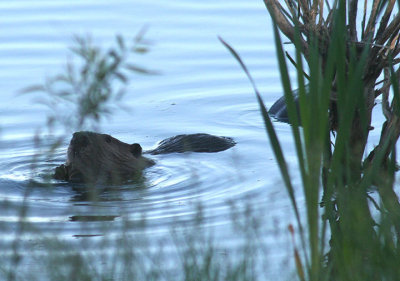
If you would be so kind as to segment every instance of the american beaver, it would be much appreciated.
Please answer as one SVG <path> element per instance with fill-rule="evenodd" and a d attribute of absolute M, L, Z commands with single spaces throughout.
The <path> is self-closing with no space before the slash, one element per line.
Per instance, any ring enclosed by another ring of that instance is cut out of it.
<path fill-rule="evenodd" d="M 269 114 L 270 115 L 276 119 L 281 122 L 289 123 L 289 118 L 286 104 L 284 96 L 283 96 L 277 100 L 270 108 L 268 112 Z M 300 111 L 299 108 L 299 97 L 298 90 L 294 90 L 296 91 L 293 91 L 293 96 L 297 110 L 298 115 Z"/>
<path fill-rule="evenodd" d="M 289 123 L 289 117 L 286 102 L 284 96 L 280 97 L 270 108 L 268 112 L 270 116 L 274 117 L 277 120 L 281 122 Z M 334 101 L 330 101 L 329 108 L 329 127 L 331 131 L 337 130 L 338 123 L 337 110 L 336 104 Z M 299 103 L 299 94 L 298 89 L 293 91 L 293 96 L 298 116 L 299 124 L 301 126 L 300 110 Z M 309 90 L 309 85 L 306 85 L 305 89 L 307 94 Z"/>
<path fill-rule="evenodd" d="M 130 145 L 119 140 L 107 134 L 103 134 L 85 131 L 74 133 L 68 148 L 67 159 L 66 163 L 60 166 L 56 167 L 54 177 L 56 179 L 74 182 L 96 183 L 103 182 L 119 183 L 131 179 L 136 175 L 140 174 L 142 170 L 155 164 L 154 161 L 143 156 L 142 147 L 136 143 Z M 196 152 L 216 152 L 225 150 L 233 147 L 235 143 L 232 138 L 214 136 L 207 134 L 190 134 L 188 135 L 180 135 L 163 140 L 156 149 L 145 152 L 152 155 L 169 153 Z"/>

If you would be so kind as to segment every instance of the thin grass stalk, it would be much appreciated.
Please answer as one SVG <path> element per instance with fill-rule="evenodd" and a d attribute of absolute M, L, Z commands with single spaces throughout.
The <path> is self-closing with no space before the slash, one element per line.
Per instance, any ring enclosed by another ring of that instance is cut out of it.
<path fill-rule="evenodd" d="M 365 27 L 367 15 L 367 0 L 365 0 L 364 3 L 363 16 L 361 24 L 361 40 L 364 40 L 365 33 L 364 30 L 365 32 Z"/>
<path fill-rule="evenodd" d="M 286 5 L 288 8 L 290 12 L 292 21 L 296 19 L 297 19 L 297 18 L 298 14 L 297 16 L 296 12 L 293 7 L 294 5 L 293 6 L 293 1 L 289 0 L 285 0 Z"/>
<path fill-rule="evenodd" d="M 356 14 L 357 16 L 358 0 L 350 0 L 349 3 L 348 13 L 349 25 L 350 36 L 350 40 L 355 41 L 357 40 L 356 20 L 357 19 Z"/>
<path fill-rule="evenodd" d="M 328 116 L 326 116 L 331 100 L 331 94 L 334 77 L 335 65 L 337 59 L 335 54 L 336 50 L 334 47 L 329 48 L 324 76 L 324 80 L 321 91 L 321 97 L 320 116 L 327 118 L 327 120 L 320 122 L 319 132 L 325 136 L 322 142 L 324 145 L 321 172 L 321 180 L 323 189 L 322 202 L 324 204 L 323 213 L 323 217 L 321 229 L 320 240 L 320 256 L 324 255 L 325 251 L 325 245 L 327 221 L 332 229 L 336 219 L 335 214 L 335 207 L 332 199 L 335 191 L 332 184 L 328 185 L 328 179 L 331 173 L 332 149 L 329 130 L 327 126 L 332 126 Z M 331 266 L 325 267 L 325 279 L 328 279 Z M 322 259 L 320 263 L 323 263 Z"/>
<path fill-rule="evenodd" d="M 336 229 L 335 222 L 331 223 L 332 235 L 335 238 L 332 250 L 333 252 L 333 258 L 336 262 L 335 268 L 342 268 L 339 272 L 340 277 L 347 281 L 351 273 L 351 266 L 357 269 L 363 260 L 358 252 L 363 252 L 363 248 L 359 248 L 357 242 L 351 237 L 367 237 L 368 244 L 374 243 L 373 234 L 372 221 L 366 200 L 366 194 L 363 190 L 359 188 L 357 183 L 361 177 L 361 171 L 358 167 L 361 160 L 351 152 L 352 148 L 351 139 L 352 122 L 353 118 L 359 118 L 360 127 L 366 128 L 368 122 L 365 110 L 365 102 L 363 92 L 359 90 L 364 88 L 361 79 L 368 52 L 367 47 L 360 58 L 356 58 L 355 52 L 350 52 L 350 57 L 348 70 L 340 60 L 337 62 L 338 92 L 339 124 L 334 153 L 332 160 L 330 183 L 333 189 L 337 190 L 337 207 L 340 219 L 339 223 L 341 227 Z M 330 47 L 335 48 L 339 58 L 346 48 L 345 42 L 338 37 L 332 41 L 336 43 Z M 354 219 L 362 217 L 358 226 L 354 227 Z M 347 256 L 341 252 L 347 249 L 351 254 Z M 350 260 L 349 257 L 354 257 L 354 260 Z M 342 9 L 339 14 L 345 12 Z M 359 271 L 356 276 L 359 274 L 364 275 Z"/>
<path fill-rule="evenodd" d="M 270 14 L 274 16 L 276 21 L 281 23 L 279 27 L 282 32 L 293 42 L 294 40 L 294 32 L 289 21 L 288 20 L 281 11 L 283 9 L 280 5 L 280 4 L 273 0 L 264 0 L 265 5 L 268 10 Z M 305 41 L 301 39 L 302 52 L 305 54 L 308 54 L 308 49 L 307 45 Z M 302 15 L 299 11 L 299 16 L 304 17 L 304 15 Z M 296 19 L 298 18 L 293 18 Z"/>
<path fill-rule="evenodd" d="M 238 62 L 243 70 L 246 74 L 254 89 L 260 108 L 265 125 L 267 133 L 269 138 L 283 178 L 295 215 L 299 230 L 301 243 L 304 254 L 306 247 L 304 233 L 297 204 L 294 193 L 294 188 L 291 181 L 287 165 L 281 147 L 271 120 L 269 116 L 266 108 L 259 92 L 247 68 L 235 50 L 221 38 L 219 39 L 222 43 L 230 52 L 235 58 Z M 305 260 L 307 265 L 309 264 L 307 256 L 305 256 Z"/>
<path fill-rule="evenodd" d="M 309 243 L 311 250 L 310 257 L 311 261 L 311 265 L 308 269 L 308 273 L 310 280 L 318 280 L 320 275 L 321 253 L 318 242 L 319 226 L 319 208 L 318 204 L 320 183 L 319 179 L 321 159 L 322 154 L 319 148 L 315 147 L 315 141 L 321 139 L 318 134 L 320 128 L 313 118 L 314 114 L 313 110 L 309 110 L 310 106 L 314 110 L 320 108 L 319 104 L 314 103 L 312 97 L 306 97 L 318 92 L 317 88 L 319 83 L 314 83 L 315 79 L 318 75 L 312 75 L 319 71 L 318 66 L 316 72 L 313 68 L 310 74 L 310 84 L 307 94 L 304 79 L 304 69 L 299 45 L 300 33 L 297 23 L 295 27 L 296 36 L 295 37 L 296 55 L 298 74 L 300 117 L 303 129 L 303 138 L 305 150 L 305 161 L 299 161 L 300 170 L 306 162 L 306 170 L 302 171 L 303 189 L 306 198 L 307 214 L 307 219 Z M 311 48 L 310 51 L 311 56 L 317 58 L 316 65 L 319 63 L 318 59 L 317 48 Z M 323 123 L 325 120 L 318 120 Z M 317 135 L 316 133 L 314 129 L 317 128 Z M 301 147 L 296 149 L 302 149 Z"/>
<path fill-rule="evenodd" d="M 319 1 L 319 20 L 318 25 L 322 26 L 324 17 L 323 18 L 324 12 L 324 5 L 325 1 L 321 0 L 323 1 Z"/>
<path fill-rule="evenodd" d="M 387 27 L 388 23 L 389 20 L 393 10 L 396 0 L 390 0 L 382 17 L 378 30 L 376 34 L 376 40 L 377 44 L 381 44 L 383 43 L 380 39 L 384 32 Z"/>
<path fill-rule="evenodd" d="M 373 2 L 366 29 L 364 31 L 364 38 L 368 38 L 369 34 L 372 33 L 372 35 L 375 31 L 375 24 L 377 15 L 377 11 L 379 4 L 382 1 L 380 0 L 374 0 Z"/>
<path fill-rule="evenodd" d="M 297 137 L 296 125 L 294 125 L 292 130 L 295 140 L 298 159 L 303 181 L 304 193 L 306 197 L 306 201 L 309 233 L 309 244 L 311 248 L 311 266 L 308 266 L 309 271 L 308 273 L 311 280 L 317 280 L 320 275 L 321 253 L 319 250 L 318 236 L 319 230 L 319 211 L 318 202 L 319 198 L 320 178 L 322 156 L 324 153 L 325 146 L 319 143 L 326 141 L 327 118 L 326 114 L 329 102 L 329 95 L 325 95 L 325 99 L 319 99 L 319 78 L 320 68 L 318 67 L 319 63 L 318 47 L 317 46 L 310 49 L 310 54 L 316 61 L 310 65 L 316 66 L 311 72 L 310 95 L 312 96 L 307 100 L 305 92 L 304 79 L 302 75 L 302 59 L 298 47 L 297 50 L 297 62 L 298 70 L 300 114 L 303 128 L 303 138 Z M 285 89 L 290 89 L 290 83 L 288 87 L 284 85 L 288 83 L 287 70 L 284 63 L 283 51 L 280 51 L 282 46 L 276 27 L 274 29 L 276 35 L 278 58 L 280 65 L 283 85 Z M 291 122 L 296 124 L 297 119 L 297 113 L 294 107 L 290 107 L 292 92 L 285 91 L 285 96 L 288 107 L 289 119 L 292 118 Z M 310 117 L 315 116 L 320 116 L 318 110 L 320 108 L 324 110 L 326 119 L 321 118 L 321 123 L 325 124 L 322 131 L 315 129 L 321 127 Z M 297 41 L 295 41 L 296 46 L 299 46 L 299 33 L 296 25 L 295 28 Z M 313 100 L 317 102 L 313 104 Z M 310 106 L 312 110 L 309 110 Z"/>
<path fill-rule="evenodd" d="M 318 9 L 320 0 L 313 0 L 312 6 L 311 9 L 311 20 L 314 24 L 316 22 L 316 18 L 318 13 Z"/>
<path fill-rule="evenodd" d="M 321 136 L 319 129 L 319 123 L 328 121 L 319 119 L 325 115 L 319 115 L 320 97 L 320 85 L 321 81 L 320 63 L 317 45 L 315 41 L 311 46 L 310 51 L 310 75 L 312 78 L 310 81 L 310 89 L 307 106 L 303 109 L 305 110 L 309 109 L 309 114 L 310 118 L 308 124 L 303 125 L 306 145 L 305 143 L 308 166 L 308 181 L 302 186 L 307 199 L 307 206 L 309 230 L 309 236 L 312 262 L 310 278 L 312 280 L 318 280 L 321 261 L 319 247 L 319 207 L 318 203 L 320 191 L 320 175 L 323 152 L 323 136 Z M 313 116 L 319 116 L 317 121 L 312 119 Z"/>
<path fill-rule="evenodd" d="M 317 159 L 320 151 L 314 147 L 313 148 L 317 150 L 309 149 L 313 146 L 312 141 L 315 136 L 314 128 L 318 126 L 312 121 L 313 111 L 319 105 L 312 105 L 312 98 L 307 98 L 304 80 L 302 58 L 300 48 L 296 48 L 296 55 L 298 70 L 299 97 L 300 117 L 303 129 L 302 132 L 302 141 L 301 146 L 296 146 L 298 157 L 304 157 L 304 161 L 299 160 L 299 165 L 302 172 L 303 190 L 306 200 L 307 212 L 308 238 L 311 251 L 310 255 L 311 263 L 308 274 L 311 280 L 316 280 L 319 274 L 320 254 L 318 244 L 319 209 L 318 205 L 319 183 L 319 167 L 313 164 L 320 163 L 322 159 Z M 309 96 L 315 89 L 314 78 L 318 76 L 314 76 L 312 71 L 310 77 L 310 85 L 308 91 Z M 299 46 L 300 31 L 296 23 L 295 28 L 296 36 L 295 47 Z M 314 56 L 316 50 L 310 47 L 310 55 Z"/>
<path fill-rule="evenodd" d="M 280 37 L 277 27 L 274 24 L 274 30 L 276 46 L 278 59 L 281 75 L 282 85 L 284 89 L 284 94 L 287 105 L 288 112 L 290 121 L 292 125 L 291 127 L 295 142 L 297 154 L 300 166 L 301 172 L 302 177 L 305 177 L 306 169 L 305 170 L 306 164 L 304 161 L 304 156 L 302 140 L 301 140 L 299 128 L 300 122 L 299 117 L 297 113 L 296 105 L 294 101 L 293 92 L 291 86 L 284 54 Z"/>
<path fill-rule="evenodd" d="M 274 31 L 277 54 L 281 75 L 281 79 L 288 111 L 289 119 L 292 125 L 291 127 L 296 149 L 297 157 L 302 178 L 303 184 L 309 181 L 307 168 L 309 165 L 308 160 L 305 155 L 303 139 L 300 134 L 299 126 L 300 124 L 299 116 L 297 112 L 297 108 L 294 101 L 293 92 L 290 83 L 284 52 L 282 47 L 283 45 L 279 34 L 278 29 L 275 23 L 273 23 L 273 27 Z M 305 259 L 307 268 L 310 268 L 310 262 L 306 254 Z M 316 254 L 316 251 L 312 251 L 311 256 L 312 256 L 311 260 L 315 261 L 314 255 Z M 296 43 L 299 44 L 300 38 L 299 33 L 294 37 L 297 38 Z M 299 92 L 301 96 L 305 97 L 305 92 L 303 86 L 303 93 Z M 314 231 L 315 224 L 308 224 Z M 307 208 L 307 213 L 310 217 L 312 212 Z M 309 235 L 313 238 L 315 236 L 310 234 L 315 232 L 309 230 Z M 315 263 L 311 262 L 311 267 L 315 267 Z M 297 63 L 301 65 L 301 58 Z M 309 198 L 305 192 L 306 200 Z M 303 240 L 303 247 L 305 247 L 305 244 Z"/>
<path fill-rule="evenodd" d="M 384 182 L 378 190 L 381 197 L 384 205 L 388 210 L 396 230 L 397 235 L 397 239 L 400 239 L 400 206 L 397 194 L 393 191 L 394 171 L 392 173 L 388 173 L 389 177 L 385 176 L 390 180 L 386 183 Z M 392 86 L 394 100 L 392 105 L 394 109 L 391 117 L 399 121 L 400 115 L 400 94 L 399 83 L 397 79 L 397 76 L 393 68 L 393 65 L 390 65 L 390 75 Z M 389 131 L 386 141 L 379 150 L 375 161 L 375 156 L 372 165 L 378 165 L 382 163 L 386 157 L 387 153 L 387 149 L 390 145 L 391 154 L 395 157 L 395 141 L 393 141 L 394 135 L 398 135 L 394 128 L 394 130 Z M 371 167 L 372 170 L 382 170 L 375 167 Z M 400 121 L 393 123 L 400 123 Z M 389 176 L 393 174 L 392 178 Z"/>

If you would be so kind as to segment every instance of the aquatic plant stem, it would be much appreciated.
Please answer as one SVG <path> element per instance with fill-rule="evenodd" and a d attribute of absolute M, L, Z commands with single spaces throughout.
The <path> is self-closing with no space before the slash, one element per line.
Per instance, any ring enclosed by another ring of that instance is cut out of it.
<path fill-rule="evenodd" d="M 261 96 L 257 88 L 253 79 L 250 74 L 245 65 L 236 51 L 227 43 L 220 37 L 218 38 L 224 46 L 225 46 L 238 62 L 243 70 L 246 74 L 254 89 L 257 99 L 262 115 L 268 136 L 280 169 L 282 174 L 283 179 L 291 201 L 295 214 L 299 230 L 301 242 L 304 251 L 306 249 L 306 245 L 304 235 L 304 233 L 296 200 L 295 198 L 293 185 L 292 185 L 286 162 L 278 139 L 267 110 L 265 106 Z M 305 257 L 306 262 L 308 265 L 308 259 L 309 258 Z"/>

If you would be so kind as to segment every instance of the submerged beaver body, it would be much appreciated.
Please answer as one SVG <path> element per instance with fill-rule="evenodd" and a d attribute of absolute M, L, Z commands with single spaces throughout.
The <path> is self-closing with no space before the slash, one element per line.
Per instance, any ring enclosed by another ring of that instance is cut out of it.
<path fill-rule="evenodd" d="M 274 117 L 277 120 L 281 122 L 289 123 L 289 116 L 285 98 L 286 97 L 282 96 L 271 106 L 268 112 L 270 116 Z M 299 95 L 298 90 L 294 90 L 296 91 L 293 91 L 293 96 L 298 116 L 300 117 L 299 100 Z M 308 90 L 308 87 L 305 89 Z"/>
<path fill-rule="evenodd" d="M 268 112 L 270 116 L 274 117 L 278 121 L 288 123 L 290 123 L 287 105 L 286 106 L 285 96 L 280 97 L 270 108 Z M 332 131 L 336 131 L 338 126 L 338 122 L 337 109 L 335 101 L 331 100 L 329 106 L 329 129 Z M 296 110 L 299 123 L 300 127 L 302 123 L 300 116 L 299 94 L 298 89 L 293 91 L 293 98 L 295 105 Z M 310 87 L 306 84 L 306 93 L 307 95 Z"/>
<path fill-rule="evenodd" d="M 72 182 L 84 182 L 88 183 L 107 182 L 117 183 L 131 179 L 140 174 L 142 170 L 155 164 L 154 161 L 143 156 L 142 148 L 138 143 L 128 144 L 123 142 L 109 135 L 90 132 L 75 132 L 69 144 L 66 163 L 56 168 L 54 178 Z M 162 141 L 156 149 L 146 152 L 150 154 L 180 153 L 189 151 L 194 152 L 216 152 L 225 150 L 235 145 L 235 143 L 231 138 L 214 136 L 206 134 L 194 134 L 190 135 L 179 135 Z"/>
<path fill-rule="evenodd" d="M 207 153 L 223 151 L 232 147 L 236 144 L 235 143 L 232 138 L 226 137 L 220 137 L 214 136 L 207 134 L 191 134 L 187 135 L 180 135 L 166 139 L 160 142 L 157 148 L 147 152 L 154 155 L 161 154 L 172 153 L 195 152 L 207 152 Z"/>

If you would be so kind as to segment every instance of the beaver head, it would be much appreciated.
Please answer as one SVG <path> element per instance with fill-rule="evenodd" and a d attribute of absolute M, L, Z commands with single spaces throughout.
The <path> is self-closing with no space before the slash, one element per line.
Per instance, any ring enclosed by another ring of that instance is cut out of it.
<path fill-rule="evenodd" d="M 107 134 L 102 134 L 83 131 L 74 133 L 69 145 L 67 161 L 65 167 L 65 173 L 64 177 L 67 181 L 92 183 L 101 182 L 119 182 L 127 180 L 138 174 L 145 168 L 154 164 L 153 161 L 142 156 L 142 149 L 140 145 L 136 143 L 130 145 L 119 140 Z"/>

